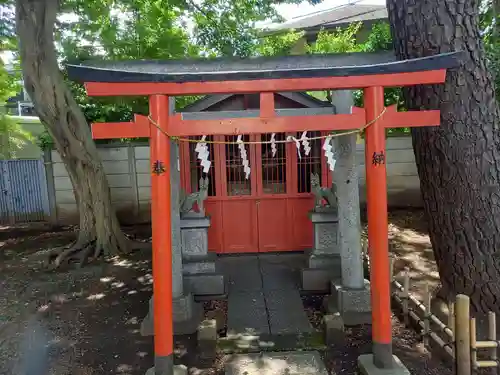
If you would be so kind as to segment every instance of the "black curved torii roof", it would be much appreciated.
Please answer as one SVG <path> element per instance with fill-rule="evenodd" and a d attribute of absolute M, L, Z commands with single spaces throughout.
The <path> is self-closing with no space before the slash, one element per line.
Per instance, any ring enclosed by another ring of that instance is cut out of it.
<path fill-rule="evenodd" d="M 86 62 L 79 65 L 68 64 L 67 69 L 70 79 L 85 82 L 134 83 L 144 83 L 148 82 L 161 83 L 175 83 L 221 81 L 262 80 L 267 79 L 339 77 L 419 72 L 459 67 L 461 52 L 452 52 L 408 60 L 396 61 L 392 53 L 362 53 L 307 55 L 297 55 L 277 57 L 195 59 L 191 59 L 160 61 L 146 61 L 142 60 Z"/>

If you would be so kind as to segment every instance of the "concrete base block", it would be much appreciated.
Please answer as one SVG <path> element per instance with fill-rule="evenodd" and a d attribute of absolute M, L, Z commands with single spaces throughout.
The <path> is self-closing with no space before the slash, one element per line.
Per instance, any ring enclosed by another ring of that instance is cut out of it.
<path fill-rule="evenodd" d="M 196 298 L 206 296 L 211 296 L 224 295 L 226 292 L 226 286 L 224 276 L 223 274 L 213 273 L 202 273 L 198 274 L 184 275 L 184 281 L 188 286 L 191 292 Z"/>
<path fill-rule="evenodd" d="M 204 314 L 203 306 L 198 303 L 194 303 L 191 318 L 180 321 L 174 321 L 173 327 L 174 335 L 183 335 L 192 334 L 197 332 L 198 327 L 203 318 Z"/>
<path fill-rule="evenodd" d="M 147 370 L 146 375 L 186 375 L 188 374 L 188 370 L 186 366 L 182 365 L 174 365 L 173 368 L 172 372 L 163 374 L 156 374 L 155 372 L 155 368 L 153 367 Z"/>
<path fill-rule="evenodd" d="M 206 273 L 216 273 L 216 264 L 214 260 L 204 258 L 199 260 L 183 260 L 183 270 L 182 268 L 183 275 L 203 274 Z"/>
<path fill-rule="evenodd" d="M 332 282 L 331 288 L 332 292 L 331 296 L 326 297 L 324 303 L 326 311 L 333 313 L 339 312 L 342 317 L 343 317 L 344 325 L 351 326 L 366 324 L 371 324 L 372 320 L 371 310 L 370 289 L 370 284 L 368 280 L 365 280 L 365 287 L 362 289 L 347 289 L 340 286 L 338 282 Z"/>
<path fill-rule="evenodd" d="M 211 319 L 202 321 L 198 328 L 198 333 L 197 337 L 198 341 L 198 346 L 200 357 L 204 359 L 213 359 L 216 357 L 217 341 L 217 323 L 215 319 Z"/>
<path fill-rule="evenodd" d="M 348 289 L 340 285 L 332 285 L 332 293 L 335 293 L 337 296 L 337 300 L 339 304 L 339 311 L 371 312 L 370 282 L 368 280 L 364 280 L 364 287 L 361 289 Z"/>
<path fill-rule="evenodd" d="M 343 342 L 344 338 L 344 322 L 342 317 L 339 312 L 332 314 L 328 314 L 323 317 L 323 327 L 325 335 L 325 343 L 330 346 Z"/>
<path fill-rule="evenodd" d="M 330 285 L 331 281 L 340 278 L 340 270 L 333 269 L 307 268 L 302 270 L 301 274 L 302 282 L 302 287 L 303 291 L 307 292 L 324 293 L 330 293 Z"/>
<path fill-rule="evenodd" d="M 331 269 L 338 270 L 339 276 L 341 271 L 341 259 L 339 254 L 314 254 L 314 253 L 309 256 L 308 261 L 308 267 L 315 269 L 319 268 L 320 269 Z"/>
<path fill-rule="evenodd" d="M 393 355 L 393 367 L 388 369 L 381 369 L 377 367 L 373 364 L 373 354 L 366 354 L 358 357 L 358 365 L 360 372 L 364 375 L 410 375 L 410 372 L 399 359 L 399 358 Z"/>
<path fill-rule="evenodd" d="M 203 307 L 201 304 L 194 302 L 192 294 L 187 294 L 181 297 L 173 299 L 172 303 L 173 305 L 173 316 L 174 334 L 177 335 L 191 334 L 196 332 L 203 317 Z M 151 297 L 149 304 L 149 311 L 141 324 L 140 332 L 142 336 L 154 336 L 153 307 L 153 300 Z"/>

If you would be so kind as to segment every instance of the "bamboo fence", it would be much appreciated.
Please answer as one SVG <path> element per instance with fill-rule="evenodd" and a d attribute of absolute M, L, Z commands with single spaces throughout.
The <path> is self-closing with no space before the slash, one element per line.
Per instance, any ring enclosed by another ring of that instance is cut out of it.
<path fill-rule="evenodd" d="M 470 298 L 465 295 L 456 295 L 456 302 L 447 304 L 449 312 L 445 323 L 431 312 L 431 303 L 432 295 L 426 283 L 422 302 L 410 293 L 410 287 L 411 281 L 409 269 L 405 268 L 403 275 L 402 283 L 392 278 L 393 299 L 399 306 L 406 326 L 412 323 L 421 329 L 424 345 L 428 348 L 436 346 L 442 349 L 448 358 L 454 362 L 457 375 L 470 375 L 481 369 L 488 368 L 492 370 L 494 374 L 498 374 L 498 369 L 500 365 L 497 352 L 500 344 L 496 334 L 496 315 L 490 311 L 488 315 L 488 335 L 487 340 L 481 341 L 477 340 L 476 319 L 470 315 Z M 393 274 L 391 265 L 391 276 Z M 481 359 L 477 359 L 479 354 Z"/>

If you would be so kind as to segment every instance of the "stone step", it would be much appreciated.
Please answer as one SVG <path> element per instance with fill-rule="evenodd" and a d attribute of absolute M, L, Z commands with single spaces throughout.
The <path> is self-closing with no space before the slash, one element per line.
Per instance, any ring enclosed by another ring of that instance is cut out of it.
<path fill-rule="evenodd" d="M 196 300 L 220 299 L 226 296 L 227 290 L 226 282 L 223 274 L 217 273 L 202 273 L 200 274 L 184 275 L 184 283 L 186 287 L 194 296 Z"/>
<path fill-rule="evenodd" d="M 304 308 L 300 294 L 298 289 L 270 290 L 265 289 L 264 294 L 268 316 L 270 331 L 272 335 L 288 334 L 292 333 L 297 334 L 311 333 L 313 330 Z"/>
<path fill-rule="evenodd" d="M 269 334 L 251 335 L 228 335 L 217 340 L 217 346 L 220 351 L 227 354 L 238 353 L 258 353 L 264 351 L 279 351 L 302 350 L 322 350 L 326 349 L 323 331 L 314 331 L 306 334 L 287 334 L 273 335 Z"/>
<path fill-rule="evenodd" d="M 280 375 L 284 374 L 293 375 L 328 375 L 328 372 L 319 352 L 315 351 L 308 352 L 294 351 L 288 352 L 273 352 L 257 354 L 233 355 L 228 361 L 225 366 L 225 375 Z"/>
<path fill-rule="evenodd" d="M 227 328 L 228 334 L 257 334 L 268 334 L 270 333 L 269 329 L 268 318 L 263 291 L 230 291 L 228 299 L 228 315 Z"/>

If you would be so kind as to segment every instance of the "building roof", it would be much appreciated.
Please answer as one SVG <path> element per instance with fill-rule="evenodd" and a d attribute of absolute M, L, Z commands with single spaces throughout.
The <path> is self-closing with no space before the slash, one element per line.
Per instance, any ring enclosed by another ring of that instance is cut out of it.
<path fill-rule="evenodd" d="M 86 82 L 131 83 L 146 82 L 168 82 L 172 83 L 276 79 L 287 78 L 312 78 L 358 76 L 402 73 L 443 69 L 458 66 L 460 58 L 459 53 L 449 53 L 408 60 L 396 61 L 392 53 L 359 53 L 298 55 L 277 57 L 263 57 L 242 59 L 230 58 L 153 61 L 104 61 L 79 65 L 68 65 L 67 69 L 70 79 Z"/>
<path fill-rule="evenodd" d="M 211 95 L 208 95 L 190 104 L 182 109 L 182 112 L 198 112 L 206 110 L 211 107 L 235 95 L 236 94 L 215 94 Z M 326 102 L 307 94 L 302 92 L 278 92 L 276 94 L 284 97 L 297 103 L 302 105 L 307 108 L 331 107 L 330 103 Z"/>
<path fill-rule="evenodd" d="M 308 31 L 318 30 L 322 28 L 327 28 L 338 27 L 345 24 L 349 24 L 355 22 L 364 22 L 374 20 L 384 20 L 388 18 L 387 9 L 385 5 L 375 5 L 352 3 L 339 6 L 329 9 L 312 13 L 305 15 L 296 17 L 282 23 L 270 25 L 264 28 L 263 33 L 272 33 L 294 29 Z"/>

